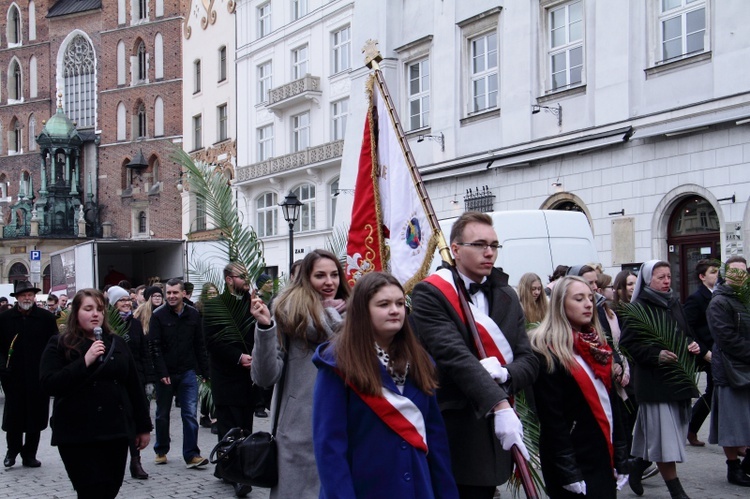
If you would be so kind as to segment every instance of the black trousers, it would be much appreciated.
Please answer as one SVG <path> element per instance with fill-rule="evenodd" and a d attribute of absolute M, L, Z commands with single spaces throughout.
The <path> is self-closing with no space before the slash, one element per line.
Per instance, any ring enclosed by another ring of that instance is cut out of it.
<path fill-rule="evenodd" d="M 121 487 L 124 477 L 129 445 L 127 437 L 119 439 L 78 444 L 60 444 L 58 449 L 66 470 L 79 499 L 115 499 Z"/>
<path fill-rule="evenodd" d="M 23 441 L 23 436 L 24 432 L 18 431 L 8 431 L 6 434 L 6 440 L 9 455 L 14 457 L 20 454 L 23 459 L 35 459 L 40 441 L 40 432 L 26 432 L 25 445 Z"/>
<path fill-rule="evenodd" d="M 218 438 L 219 442 L 224 437 L 229 430 L 235 427 L 240 427 L 250 432 L 253 430 L 253 417 L 255 408 L 252 406 L 243 406 L 215 405 L 215 415 L 217 420 Z"/>
<path fill-rule="evenodd" d="M 706 391 L 701 397 L 697 399 L 692 409 L 691 418 L 688 429 L 689 432 L 697 434 L 705 420 L 710 413 L 713 390 L 713 380 L 710 367 L 706 371 Z"/>
<path fill-rule="evenodd" d="M 477 486 L 457 484 L 460 499 L 493 499 L 497 487 L 489 486 Z"/>

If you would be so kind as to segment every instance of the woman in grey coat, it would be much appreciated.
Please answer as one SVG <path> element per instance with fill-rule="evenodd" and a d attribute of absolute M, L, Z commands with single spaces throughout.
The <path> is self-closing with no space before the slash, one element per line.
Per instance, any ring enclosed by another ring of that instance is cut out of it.
<path fill-rule="evenodd" d="M 350 291 L 340 264 L 334 255 L 324 250 L 315 250 L 306 256 L 301 265 L 298 279 L 280 294 L 275 302 L 273 318 L 261 298 L 254 296 L 250 309 L 256 319 L 255 341 L 252 353 L 251 375 L 254 382 L 263 387 L 276 386 L 272 407 L 276 408 L 276 399 L 280 394 L 279 420 L 276 434 L 279 478 L 277 485 L 271 489 L 271 498 L 318 498 L 320 485 L 313 451 L 312 428 L 313 391 L 317 370 L 311 360 L 317 346 L 331 338 L 340 327 Z M 278 385 L 286 363 L 283 386 Z"/>

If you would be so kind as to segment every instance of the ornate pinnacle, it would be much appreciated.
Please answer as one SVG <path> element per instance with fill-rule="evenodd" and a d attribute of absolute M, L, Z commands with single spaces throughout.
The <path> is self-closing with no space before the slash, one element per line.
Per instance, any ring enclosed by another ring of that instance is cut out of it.
<path fill-rule="evenodd" d="M 368 39 L 363 48 L 362 51 L 365 55 L 365 63 L 368 68 L 378 70 L 380 69 L 378 63 L 384 59 L 377 48 L 378 42 L 372 39 Z"/>

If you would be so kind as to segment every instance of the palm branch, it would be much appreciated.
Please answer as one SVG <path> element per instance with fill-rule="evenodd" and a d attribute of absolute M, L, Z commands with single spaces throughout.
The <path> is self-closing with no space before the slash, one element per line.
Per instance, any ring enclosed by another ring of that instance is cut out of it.
<path fill-rule="evenodd" d="M 538 418 L 529 405 L 527 404 L 525 392 L 523 391 L 515 395 L 515 402 L 514 407 L 523 425 L 523 441 L 530 455 L 529 466 L 530 474 L 538 492 L 547 494 L 543 478 L 541 474 L 541 465 L 539 453 L 540 428 Z M 514 498 L 520 497 L 523 490 L 520 477 L 514 472 L 507 483 L 507 487 Z"/>
<path fill-rule="evenodd" d="M 128 333 L 128 329 L 126 323 L 124 322 L 119 314 L 119 312 L 116 308 L 112 306 L 108 306 L 106 310 L 107 316 L 107 320 L 110 327 L 111 331 L 121 337 L 123 337 Z"/>
<path fill-rule="evenodd" d="M 347 250 L 349 226 L 348 224 L 342 224 L 334 227 L 330 235 L 326 239 L 324 245 L 325 249 L 336 255 L 344 270 L 346 270 L 347 264 Z"/>
<path fill-rule="evenodd" d="M 747 271 L 735 268 L 730 268 L 725 264 L 718 262 L 717 265 L 724 270 L 725 282 L 734 292 L 736 296 L 746 307 L 750 307 L 750 279 L 747 279 Z"/>
<path fill-rule="evenodd" d="M 640 304 L 631 302 L 622 306 L 622 312 L 624 320 L 636 333 L 638 340 L 649 346 L 653 346 L 663 350 L 667 350 L 677 355 L 677 361 L 661 364 L 667 372 L 667 379 L 678 388 L 691 387 L 697 387 L 698 368 L 694 360 L 695 356 L 688 351 L 688 345 L 683 336 L 679 331 L 675 322 L 667 314 L 656 313 Z M 622 348 L 623 353 L 632 359 L 626 349 Z"/>

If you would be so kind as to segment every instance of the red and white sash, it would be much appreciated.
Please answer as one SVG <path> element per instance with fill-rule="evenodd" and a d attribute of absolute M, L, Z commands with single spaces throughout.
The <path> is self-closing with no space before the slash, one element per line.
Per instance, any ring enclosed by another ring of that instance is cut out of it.
<path fill-rule="evenodd" d="M 350 388 L 361 398 L 386 425 L 407 442 L 418 450 L 428 453 L 426 426 L 422 412 L 411 400 L 384 387 L 382 389 L 382 397 L 363 393 L 354 385 L 345 381 Z M 337 374 L 344 379 L 343 374 L 335 368 Z"/>
<path fill-rule="evenodd" d="M 571 373 L 578 385 L 598 424 L 604 436 L 607 443 L 608 450 L 612 467 L 614 467 L 613 428 L 613 417 L 609 393 L 602 381 L 596 377 L 591 369 L 581 356 L 575 354 L 574 357 L 578 364 L 577 368 L 571 370 Z"/>
<path fill-rule="evenodd" d="M 513 352 L 511 347 L 498 325 L 486 314 L 469 301 L 469 305 L 475 320 L 481 341 L 487 355 L 496 357 L 503 366 L 513 361 Z M 424 280 L 434 286 L 444 295 L 461 319 L 464 323 L 466 319 L 460 305 L 456 287 L 450 269 L 441 268 Z"/>

